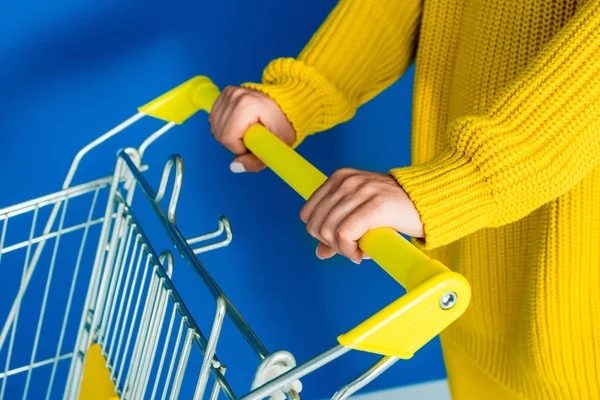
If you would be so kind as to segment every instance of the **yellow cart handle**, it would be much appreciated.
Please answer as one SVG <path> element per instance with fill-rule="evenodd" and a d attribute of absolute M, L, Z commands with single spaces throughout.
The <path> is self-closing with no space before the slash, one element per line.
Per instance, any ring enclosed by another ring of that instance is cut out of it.
<path fill-rule="evenodd" d="M 338 337 L 339 344 L 360 350 L 408 359 L 417 350 L 438 334 L 464 312 L 470 300 L 470 288 L 467 281 L 460 275 L 451 271 L 441 263 L 428 257 L 391 228 L 377 228 L 366 233 L 358 242 L 360 249 L 368 255 L 391 276 L 406 289 L 407 293 L 350 331 Z M 306 200 L 327 180 L 326 176 L 291 148 L 261 125 L 254 125 L 248 129 L 243 138 L 245 146 Z M 139 111 L 151 116 L 180 124 L 200 109 L 210 112 L 220 90 L 206 77 L 195 77 L 140 108 Z"/>

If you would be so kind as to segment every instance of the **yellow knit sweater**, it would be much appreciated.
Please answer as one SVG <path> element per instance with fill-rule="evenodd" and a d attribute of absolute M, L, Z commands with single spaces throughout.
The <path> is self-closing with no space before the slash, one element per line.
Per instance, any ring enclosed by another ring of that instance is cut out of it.
<path fill-rule="evenodd" d="M 412 166 L 389 171 L 414 201 L 424 223 L 426 238 L 415 242 L 452 269 L 465 275 L 472 285 L 473 300 L 467 313 L 441 335 L 451 390 L 455 399 L 600 399 L 600 0 L 345 0 L 340 2 L 297 59 L 276 59 L 265 70 L 262 84 L 246 84 L 275 98 L 297 131 L 297 146 L 306 136 L 351 119 L 357 108 L 397 80 L 416 58 L 412 128 Z"/>

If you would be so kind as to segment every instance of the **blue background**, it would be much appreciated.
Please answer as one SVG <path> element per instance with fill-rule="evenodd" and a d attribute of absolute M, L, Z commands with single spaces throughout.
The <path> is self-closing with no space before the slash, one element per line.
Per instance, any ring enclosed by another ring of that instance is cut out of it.
<path fill-rule="evenodd" d="M 4 2 L 0 7 L 0 144 L 0 208 L 59 189 L 75 152 L 88 142 L 134 113 L 138 106 L 195 75 L 209 75 L 219 86 L 259 80 L 264 66 L 275 57 L 296 56 L 336 3 L 332 0 L 188 1 L 107 1 L 85 2 L 80 0 Z M 254 175 L 233 175 L 228 168 L 232 156 L 212 140 L 204 114 L 171 131 L 146 153 L 146 160 L 151 166 L 149 177 L 156 177 L 168 155 L 177 151 L 184 157 L 186 175 L 178 213 L 181 230 L 190 237 L 214 228 L 218 214 L 228 215 L 235 231 L 231 247 L 202 256 L 202 260 L 270 350 L 289 349 L 300 363 L 336 344 L 335 338 L 399 296 L 401 289 L 369 260 L 359 267 L 340 257 L 321 262 L 313 255 L 317 242 L 308 236 L 298 214 L 303 201 L 269 171 Z M 343 166 L 381 172 L 409 163 L 411 93 L 413 68 L 398 82 L 360 110 L 352 121 L 306 141 L 298 151 L 327 174 Z M 371 385 L 368 390 L 430 380 L 445 377 L 437 339 L 421 350 L 412 360 L 400 362 Z M 305 379 L 305 399 L 330 396 L 340 386 L 377 360 L 372 355 L 352 354 Z M 133 130 L 90 155 L 75 179 L 76 183 L 111 174 L 117 148 L 142 142 L 143 134 Z M 178 282 L 190 293 L 200 289 L 198 280 L 188 279 Z M 185 299 L 193 305 L 200 299 L 188 295 Z M 226 330 L 223 343 L 236 334 Z M 252 371 L 254 363 L 241 366 Z"/>

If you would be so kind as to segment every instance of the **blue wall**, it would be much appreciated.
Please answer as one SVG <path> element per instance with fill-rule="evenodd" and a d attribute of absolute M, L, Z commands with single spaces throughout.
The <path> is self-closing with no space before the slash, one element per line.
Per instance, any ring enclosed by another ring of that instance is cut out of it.
<path fill-rule="evenodd" d="M 335 4 L 334 0 L 186 1 L 35 1 L 6 3 L 0 6 L 0 174 L 0 207 L 59 189 L 74 153 L 90 140 L 135 112 L 135 108 L 193 75 L 208 75 L 220 86 L 260 79 L 262 69 L 272 58 L 296 55 Z M 149 151 L 146 159 L 157 172 L 169 153 L 180 152 L 186 164 L 186 177 L 178 214 L 182 231 L 191 235 L 211 229 L 222 212 L 230 217 L 235 231 L 234 243 L 228 249 L 208 254 L 202 259 L 270 350 L 287 348 L 302 362 L 336 343 L 334 338 L 400 295 L 399 287 L 370 261 L 358 266 L 338 257 L 322 262 L 313 255 L 317 242 L 307 235 L 298 215 L 302 200 L 269 171 L 256 175 L 232 175 L 227 168 L 232 156 L 211 139 L 205 115 L 199 115 L 161 140 L 161 145 Z M 360 110 L 355 120 L 306 141 L 299 151 L 327 174 L 343 166 L 383 172 L 409 163 L 411 89 L 413 69 L 402 80 Z M 438 344 L 435 340 L 409 361 L 399 363 L 372 385 L 371 389 L 402 385 L 445 376 Z M 336 388 L 376 360 L 372 356 L 355 354 L 315 374 L 305 382 L 306 399 L 330 396 Z M 86 160 L 76 182 L 110 174 L 117 147 L 139 143 L 141 135 L 124 136 Z M 193 288 L 200 284 L 192 280 L 182 283 Z"/>

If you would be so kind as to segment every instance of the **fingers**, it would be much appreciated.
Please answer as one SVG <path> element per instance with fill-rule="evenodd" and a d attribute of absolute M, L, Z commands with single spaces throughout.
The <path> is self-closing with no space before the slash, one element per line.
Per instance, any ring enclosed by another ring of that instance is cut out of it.
<path fill-rule="evenodd" d="M 259 172 L 265 168 L 265 164 L 253 154 L 248 153 L 237 157 L 233 161 L 230 166 L 231 171 L 235 173 L 246 172 Z"/>
<path fill-rule="evenodd" d="M 346 177 L 351 175 L 355 170 L 345 168 L 335 171 L 330 178 L 313 193 L 300 212 L 300 217 L 303 222 L 307 223 L 314 211 L 319 205 L 322 199 L 326 197 L 330 192 L 335 191 Z"/>
<path fill-rule="evenodd" d="M 327 259 L 333 257 L 336 253 L 332 248 L 323 243 L 319 243 L 316 250 L 316 255 L 320 260 Z"/>
<path fill-rule="evenodd" d="M 255 156 L 245 156 L 249 153 L 241 139 L 251 125 L 259 123 L 263 125 L 287 144 L 292 144 L 296 137 L 293 127 L 275 101 L 264 94 L 254 90 L 238 87 L 228 86 L 223 91 L 214 104 L 209 119 L 211 131 L 216 140 L 237 156 L 244 156 L 236 158 L 230 167 L 233 172 L 255 172 L 263 169 L 264 165 Z"/>
<path fill-rule="evenodd" d="M 365 183 L 369 180 L 359 171 L 348 169 L 344 169 L 337 171 L 316 191 L 306 203 L 301 212 L 301 218 L 307 225 L 307 231 L 333 252 L 341 254 L 349 258 L 356 263 L 360 263 L 364 256 L 363 252 L 358 248 L 357 241 L 366 231 L 362 232 L 357 237 L 354 231 L 354 226 L 350 226 L 353 230 L 349 231 L 347 226 L 341 228 L 349 216 L 361 209 L 362 205 L 372 197 L 372 191 L 365 189 Z"/>

